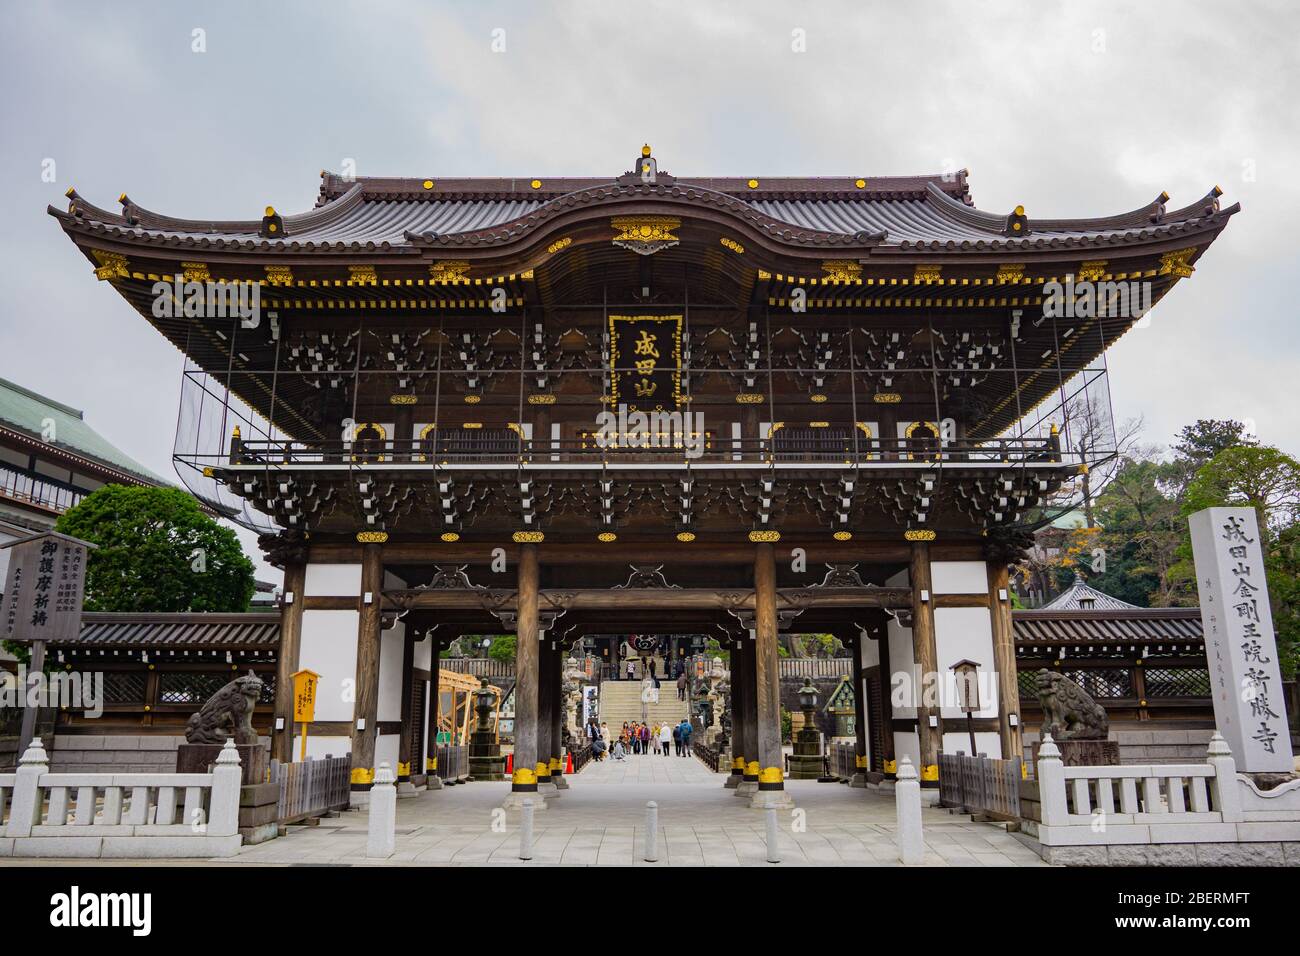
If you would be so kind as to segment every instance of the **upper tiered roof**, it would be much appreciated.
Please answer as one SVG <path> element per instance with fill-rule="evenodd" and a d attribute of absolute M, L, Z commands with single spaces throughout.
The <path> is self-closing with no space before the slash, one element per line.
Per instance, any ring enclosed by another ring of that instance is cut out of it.
<path fill-rule="evenodd" d="M 119 213 L 95 206 L 69 189 L 69 210 L 49 209 L 67 227 L 135 244 L 184 249 L 222 249 L 231 251 L 416 253 L 428 249 L 470 249 L 507 246 L 521 242 L 580 211 L 600 212 L 634 204 L 648 212 L 659 206 L 669 213 L 696 208 L 743 226 L 779 247 L 802 247 L 847 254 L 881 251 L 1010 251 L 1096 249 L 1190 235 L 1220 228 L 1239 207 L 1220 208 L 1218 187 L 1189 205 L 1169 211 L 1165 193 L 1146 204 L 1116 215 L 1077 219 L 1034 219 L 1020 207 L 1004 213 L 979 210 L 972 205 L 965 170 L 950 174 L 896 177 L 677 178 L 661 172 L 651 184 L 631 172 L 612 178 L 347 178 L 323 171 L 318 206 L 304 213 L 276 217 L 279 228 L 269 233 L 264 219 L 218 221 L 185 219 L 155 213 L 122 194 Z"/>

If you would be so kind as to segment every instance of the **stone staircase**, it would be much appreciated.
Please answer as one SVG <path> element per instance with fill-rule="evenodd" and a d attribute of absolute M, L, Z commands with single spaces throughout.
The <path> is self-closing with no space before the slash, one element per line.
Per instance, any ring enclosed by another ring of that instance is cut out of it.
<path fill-rule="evenodd" d="M 616 681 L 604 680 L 600 686 L 600 721 L 610 727 L 611 733 L 617 735 L 624 722 L 641 721 L 645 706 L 645 721 L 652 725 L 665 722 L 678 723 L 688 715 L 688 702 L 677 698 L 677 690 L 675 682 L 661 680 L 658 703 L 641 703 L 641 681 Z"/>

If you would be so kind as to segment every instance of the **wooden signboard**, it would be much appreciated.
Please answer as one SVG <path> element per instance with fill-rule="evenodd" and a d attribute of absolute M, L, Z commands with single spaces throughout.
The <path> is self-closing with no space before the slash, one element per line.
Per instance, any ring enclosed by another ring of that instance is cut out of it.
<path fill-rule="evenodd" d="M 305 762 L 308 726 L 314 719 L 314 709 L 317 690 L 320 675 L 308 669 L 295 672 L 291 676 L 293 690 L 294 722 L 301 724 L 301 750 L 300 759 Z"/>
<path fill-rule="evenodd" d="M 6 582 L 0 602 L 0 638 L 20 642 L 75 640 L 80 631 L 87 553 L 96 545 L 50 531 L 0 546 L 11 550 Z"/>

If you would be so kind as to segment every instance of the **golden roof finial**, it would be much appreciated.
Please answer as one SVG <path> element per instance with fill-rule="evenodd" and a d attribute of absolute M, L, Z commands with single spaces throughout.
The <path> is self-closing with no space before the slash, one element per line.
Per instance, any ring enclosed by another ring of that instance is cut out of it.
<path fill-rule="evenodd" d="M 648 143 L 643 145 L 641 152 L 643 157 L 649 157 L 651 154 L 651 148 Z"/>

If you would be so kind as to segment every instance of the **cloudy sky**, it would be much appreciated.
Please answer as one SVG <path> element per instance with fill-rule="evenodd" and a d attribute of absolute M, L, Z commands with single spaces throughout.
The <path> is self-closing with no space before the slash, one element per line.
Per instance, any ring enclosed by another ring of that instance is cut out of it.
<path fill-rule="evenodd" d="M 1108 354 L 1117 419 L 1145 416 L 1145 441 L 1167 443 L 1180 426 L 1201 417 L 1250 419 L 1263 440 L 1300 453 L 1295 387 L 1300 376 L 1300 339 L 1286 288 L 1297 271 L 1300 5 L 1293 2 L 847 2 L 568 2 L 564 3 L 254 2 L 113 3 L 12 0 L 1 36 L 0 200 L 0 375 L 85 410 L 90 423 L 140 462 L 168 476 L 182 361 L 179 353 L 104 285 L 44 211 L 72 184 L 90 201 L 110 208 L 123 190 L 147 208 L 184 217 L 257 218 L 268 203 L 287 213 L 313 204 L 320 170 L 355 162 L 357 175 L 616 175 L 644 141 L 653 144 L 661 169 L 680 175 L 890 175 L 968 167 L 975 204 L 1000 213 L 1022 202 L 1031 216 L 1093 216 L 1135 208 L 1167 189 L 1173 208 L 1202 197 L 1215 183 L 1244 208 L 1186 281 Z"/>

